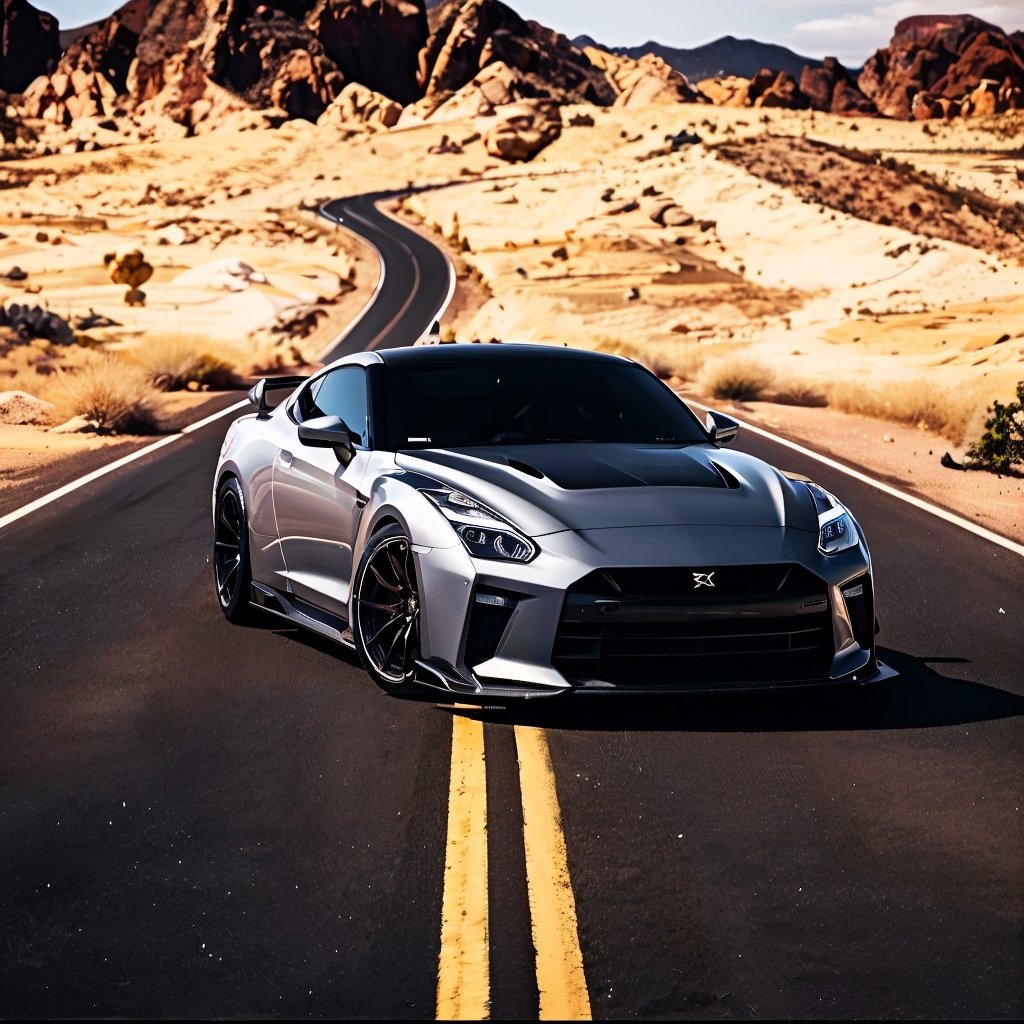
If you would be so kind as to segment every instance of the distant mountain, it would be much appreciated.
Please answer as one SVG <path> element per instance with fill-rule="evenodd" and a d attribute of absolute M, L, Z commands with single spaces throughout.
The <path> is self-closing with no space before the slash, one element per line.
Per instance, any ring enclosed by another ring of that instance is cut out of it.
<path fill-rule="evenodd" d="M 782 46 L 726 36 L 707 44 L 691 49 L 668 47 L 653 40 L 635 47 L 612 47 L 596 42 L 588 36 L 580 36 L 573 40 L 576 47 L 596 46 L 614 53 L 638 59 L 645 54 L 654 54 L 682 73 L 694 84 L 706 78 L 734 75 L 750 79 L 759 69 L 766 68 L 776 71 L 787 71 L 798 80 L 805 66 L 815 68 L 822 67 L 822 61 L 802 56 Z"/>

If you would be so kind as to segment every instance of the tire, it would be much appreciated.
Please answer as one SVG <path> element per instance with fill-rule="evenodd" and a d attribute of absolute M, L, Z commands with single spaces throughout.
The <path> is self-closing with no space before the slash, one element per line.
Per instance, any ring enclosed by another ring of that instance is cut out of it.
<path fill-rule="evenodd" d="M 218 491 L 216 504 L 213 559 L 214 581 L 219 604 L 226 618 L 234 624 L 249 624 L 256 621 L 258 614 L 250 603 L 251 584 L 252 580 L 249 552 L 249 538 L 244 498 L 237 478 L 231 477 L 224 481 Z"/>
<path fill-rule="evenodd" d="M 419 654 L 420 593 L 410 541 L 399 524 L 391 524 L 372 536 L 360 558 L 354 580 L 352 604 L 352 633 L 357 653 L 366 671 L 381 688 L 391 694 L 409 694 L 417 690 L 415 660 Z"/>

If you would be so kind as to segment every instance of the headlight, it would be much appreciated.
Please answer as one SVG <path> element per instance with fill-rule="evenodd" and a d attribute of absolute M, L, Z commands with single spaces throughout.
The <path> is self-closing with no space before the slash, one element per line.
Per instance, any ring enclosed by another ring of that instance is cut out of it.
<path fill-rule="evenodd" d="M 535 544 L 516 530 L 512 525 L 492 510 L 460 492 L 446 488 L 436 489 L 425 489 L 420 491 L 434 503 L 450 523 L 469 553 L 474 557 L 529 563 L 536 555 L 538 550 Z"/>
<path fill-rule="evenodd" d="M 818 517 L 819 532 L 818 543 L 818 550 L 825 555 L 832 555 L 848 549 L 858 544 L 860 538 L 852 516 L 838 498 L 816 484 L 805 483 L 814 501 Z"/>

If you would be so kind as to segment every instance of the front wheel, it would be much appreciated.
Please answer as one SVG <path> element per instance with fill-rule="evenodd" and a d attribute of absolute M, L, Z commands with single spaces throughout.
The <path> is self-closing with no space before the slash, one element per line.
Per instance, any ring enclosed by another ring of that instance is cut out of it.
<path fill-rule="evenodd" d="M 354 583 L 352 632 L 357 652 L 368 673 L 381 688 L 393 694 L 411 693 L 415 688 L 415 661 L 419 653 L 420 599 L 411 544 L 400 525 L 394 524 L 383 529 L 371 538 L 360 560 Z"/>
<path fill-rule="evenodd" d="M 250 604 L 251 574 L 249 556 L 249 540 L 244 498 L 238 480 L 232 477 L 224 481 L 217 493 L 213 561 L 215 584 L 220 606 L 226 618 L 234 624 L 247 624 L 256 620 L 256 613 Z"/>

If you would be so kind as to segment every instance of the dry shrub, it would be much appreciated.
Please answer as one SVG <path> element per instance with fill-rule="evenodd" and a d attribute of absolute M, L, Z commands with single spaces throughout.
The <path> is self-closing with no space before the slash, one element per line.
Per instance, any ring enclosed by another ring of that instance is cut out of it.
<path fill-rule="evenodd" d="M 963 440 L 969 430 L 983 413 L 984 405 L 975 390 L 970 388 L 954 390 L 936 386 L 922 378 L 887 382 L 872 386 L 857 382 L 836 382 L 826 387 L 829 406 L 840 411 L 860 414 L 890 421 L 919 425 L 942 435 L 958 445 Z"/>
<path fill-rule="evenodd" d="M 776 385 L 767 396 L 768 400 L 780 404 L 807 407 L 824 407 L 828 405 L 828 400 L 821 386 L 813 382 L 798 380 L 794 380 Z"/>
<path fill-rule="evenodd" d="M 124 434 L 150 434 L 158 431 L 153 402 L 154 394 L 145 373 L 115 356 L 107 356 L 89 363 L 75 373 L 62 373 L 55 399 L 62 412 L 68 416 L 81 416 L 96 423 L 100 430 Z"/>
<path fill-rule="evenodd" d="M 165 391 L 184 390 L 191 382 L 215 390 L 231 390 L 242 386 L 234 365 L 210 351 L 212 345 L 208 340 L 193 335 L 168 333 L 148 336 L 130 351 L 130 356 L 154 386 Z"/>
<path fill-rule="evenodd" d="M 718 359 L 708 364 L 701 375 L 700 386 L 703 393 L 711 397 L 729 399 L 740 401 L 750 401 L 762 399 L 775 380 L 773 371 L 765 365 L 748 357 Z"/>

